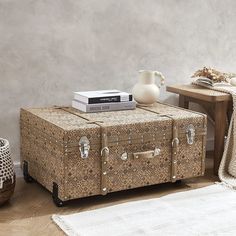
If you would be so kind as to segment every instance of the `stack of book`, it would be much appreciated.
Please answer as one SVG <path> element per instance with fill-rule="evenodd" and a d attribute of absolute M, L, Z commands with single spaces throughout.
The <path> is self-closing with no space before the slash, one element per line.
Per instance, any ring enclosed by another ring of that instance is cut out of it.
<path fill-rule="evenodd" d="M 78 92 L 74 92 L 74 98 L 72 102 L 72 107 L 73 107 L 84 112 L 94 112 L 111 111 L 124 110 L 135 109 L 136 105 L 136 103 L 133 99 L 132 95 L 128 93 L 117 90 L 101 90 L 99 91 L 94 91 Z"/>

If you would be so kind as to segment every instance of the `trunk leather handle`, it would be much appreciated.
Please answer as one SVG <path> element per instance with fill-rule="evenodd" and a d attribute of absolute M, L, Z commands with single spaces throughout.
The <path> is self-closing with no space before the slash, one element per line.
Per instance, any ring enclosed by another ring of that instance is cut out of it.
<path fill-rule="evenodd" d="M 160 155 L 161 150 L 158 148 L 156 148 L 153 150 L 143 152 L 139 152 L 133 153 L 133 157 L 134 159 L 145 158 L 149 159 L 154 158 Z"/>

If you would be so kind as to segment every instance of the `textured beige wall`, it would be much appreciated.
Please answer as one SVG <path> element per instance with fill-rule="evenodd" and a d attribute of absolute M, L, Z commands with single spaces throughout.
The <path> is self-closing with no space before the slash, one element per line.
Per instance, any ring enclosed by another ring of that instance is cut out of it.
<path fill-rule="evenodd" d="M 156 69 L 162 71 L 167 79 L 166 84 L 189 82 L 189 74 L 203 65 L 211 65 L 227 71 L 235 71 L 236 57 L 236 13 L 235 15 L 236 1 L 230 0 L 100 0 L 0 0 L 0 136 L 10 140 L 12 147 L 14 159 L 19 161 L 19 107 L 31 107 L 56 105 L 69 105 L 72 97 L 72 91 L 77 90 L 109 89 L 115 88 L 129 91 L 137 79 L 137 70 L 142 69 Z M 163 87 L 161 99 L 176 103 L 176 97 L 166 93 Z"/>

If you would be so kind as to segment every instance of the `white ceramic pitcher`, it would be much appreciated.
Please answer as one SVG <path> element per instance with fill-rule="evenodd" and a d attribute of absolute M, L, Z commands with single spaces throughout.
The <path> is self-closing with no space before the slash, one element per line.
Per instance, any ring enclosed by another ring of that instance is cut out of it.
<path fill-rule="evenodd" d="M 139 77 L 139 81 L 133 88 L 132 93 L 134 98 L 139 104 L 150 105 L 151 105 L 156 102 L 160 94 L 160 86 L 164 84 L 164 81 L 165 79 L 161 72 L 157 71 L 141 70 L 139 71 L 140 75 Z M 159 77 L 161 82 L 160 83 L 158 86 L 155 84 L 155 80 L 156 76 Z"/>

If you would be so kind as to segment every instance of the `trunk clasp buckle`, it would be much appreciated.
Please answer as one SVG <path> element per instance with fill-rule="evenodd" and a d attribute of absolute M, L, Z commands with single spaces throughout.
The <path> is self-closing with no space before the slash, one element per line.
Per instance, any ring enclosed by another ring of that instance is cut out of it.
<path fill-rule="evenodd" d="M 186 132 L 187 142 L 190 146 L 191 145 L 194 143 L 195 135 L 195 129 L 193 125 L 191 124 L 187 127 Z"/>
<path fill-rule="evenodd" d="M 90 143 L 87 137 L 86 136 L 82 136 L 79 141 L 79 148 L 81 156 L 81 158 L 85 159 L 89 157 Z"/>

